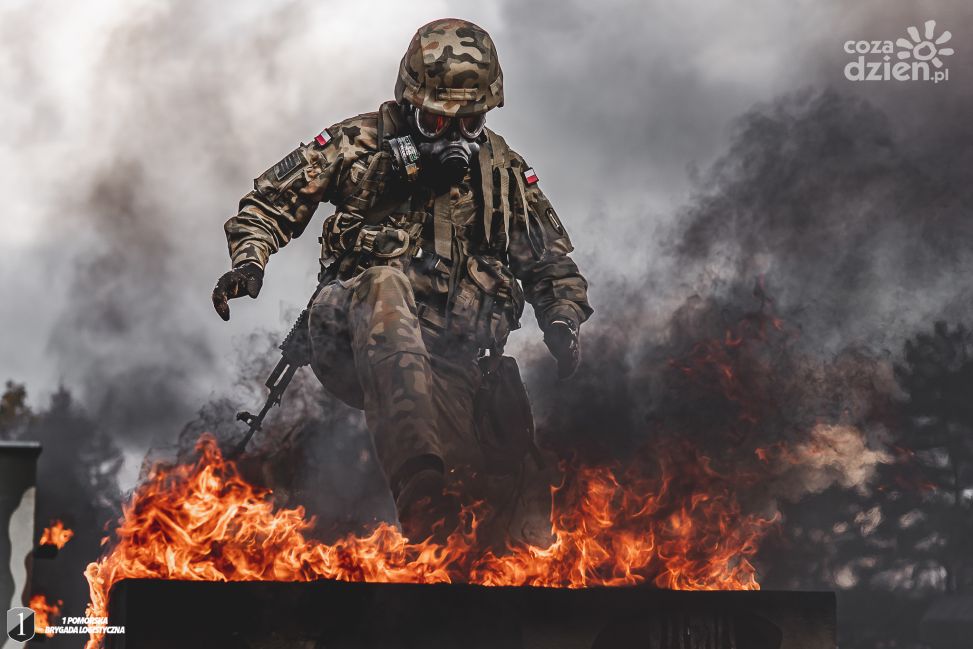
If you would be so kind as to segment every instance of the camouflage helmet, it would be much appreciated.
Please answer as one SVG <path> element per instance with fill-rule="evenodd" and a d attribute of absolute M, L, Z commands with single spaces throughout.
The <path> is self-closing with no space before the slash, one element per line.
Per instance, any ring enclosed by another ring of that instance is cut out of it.
<path fill-rule="evenodd" d="M 503 104 L 503 78 L 494 44 L 487 32 L 473 23 L 458 19 L 440 19 L 427 24 L 417 30 L 401 62 L 395 89 L 395 99 L 400 102 L 404 101 L 430 112 L 450 116 L 482 113 Z"/>

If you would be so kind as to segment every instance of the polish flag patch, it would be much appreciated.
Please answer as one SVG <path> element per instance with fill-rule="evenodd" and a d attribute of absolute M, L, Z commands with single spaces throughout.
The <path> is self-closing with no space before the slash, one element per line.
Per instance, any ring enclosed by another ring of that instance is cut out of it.
<path fill-rule="evenodd" d="M 533 168 L 528 168 L 524 173 L 526 184 L 534 184 L 538 182 L 538 177 L 536 173 Z"/>
<path fill-rule="evenodd" d="M 332 136 L 330 134 L 327 129 L 323 129 L 314 139 L 321 147 L 325 146 L 332 140 Z"/>

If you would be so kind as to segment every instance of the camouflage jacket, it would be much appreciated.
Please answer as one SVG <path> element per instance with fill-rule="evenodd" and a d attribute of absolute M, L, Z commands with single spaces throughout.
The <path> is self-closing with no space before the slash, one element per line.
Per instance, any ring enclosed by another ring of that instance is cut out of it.
<path fill-rule="evenodd" d="M 413 285 L 421 319 L 432 327 L 475 338 L 482 347 L 502 346 L 510 330 L 518 327 L 524 301 L 531 302 L 542 330 L 555 319 L 567 319 L 579 325 L 593 313 L 587 299 L 587 283 L 568 254 L 574 249 L 561 221 L 536 182 L 536 176 L 520 155 L 509 149 L 501 137 L 487 129 L 478 162 L 464 180 L 439 195 L 421 184 L 402 182 L 391 168 L 390 156 L 381 146 L 383 138 L 406 132 L 397 104 L 388 101 L 376 112 L 359 115 L 327 128 L 309 144 L 303 144 L 254 181 L 254 189 L 241 200 L 239 213 L 226 222 L 225 229 L 233 266 L 251 262 L 264 267 L 269 257 L 304 231 L 320 202 L 332 202 L 338 210 L 323 223 L 322 263 L 338 260 L 338 278 L 348 278 L 373 263 L 396 264 L 406 272 Z M 410 245 L 398 259 L 376 259 L 367 246 L 371 236 L 386 228 L 411 233 Z"/>

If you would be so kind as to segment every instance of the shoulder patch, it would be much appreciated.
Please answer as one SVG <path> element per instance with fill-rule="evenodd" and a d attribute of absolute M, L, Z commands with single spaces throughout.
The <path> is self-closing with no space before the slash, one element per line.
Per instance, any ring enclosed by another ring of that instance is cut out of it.
<path fill-rule="evenodd" d="M 298 147 L 274 166 L 273 171 L 277 181 L 283 181 L 293 170 L 308 163 L 301 147 Z"/>
<path fill-rule="evenodd" d="M 329 144 L 333 139 L 331 135 L 327 129 L 323 129 L 314 139 L 318 145 L 323 147 Z"/>
<path fill-rule="evenodd" d="M 524 174 L 525 180 L 528 185 L 536 184 L 539 179 L 536 173 L 533 168 L 529 168 L 523 172 Z"/>

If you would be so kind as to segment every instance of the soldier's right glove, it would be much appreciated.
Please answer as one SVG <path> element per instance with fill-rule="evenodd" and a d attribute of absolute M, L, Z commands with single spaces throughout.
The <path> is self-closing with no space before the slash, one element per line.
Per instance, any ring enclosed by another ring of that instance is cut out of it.
<path fill-rule="evenodd" d="M 558 366 L 558 378 L 563 380 L 571 377 L 576 371 L 580 362 L 580 345 L 578 327 L 571 320 L 554 320 L 546 328 L 544 332 L 544 341 L 557 362 Z"/>
<path fill-rule="evenodd" d="M 230 310 L 228 304 L 228 300 L 248 295 L 252 298 L 256 298 L 262 286 L 264 272 L 257 264 L 245 263 L 225 273 L 220 277 L 212 294 L 212 300 L 216 311 L 224 321 L 228 321 L 230 317 Z"/>

